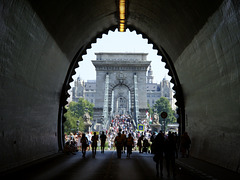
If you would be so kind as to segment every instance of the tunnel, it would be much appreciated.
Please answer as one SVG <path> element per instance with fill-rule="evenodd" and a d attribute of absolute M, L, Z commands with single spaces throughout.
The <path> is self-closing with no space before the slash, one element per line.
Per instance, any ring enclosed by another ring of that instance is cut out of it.
<path fill-rule="evenodd" d="M 0 99 L 1 104 L 0 111 L 0 155 L 0 172 L 17 167 L 54 154 L 61 152 L 63 144 L 63 129 L 65 106 L 72 79 L 79 62 L 94 42 L 104 34 L 119 27 L 119 17 L 118 0 L 69 1 L 65 0 L 24 0 L 20 1 L 14 0 L 0 0 L 0 36 L 1 40 L 0 45 L 0 90 L 1 94 Z M 193 157 L 212 163 L 236 172 L 240 173 L 240 59 L 240 2 L 236 0 L 186 0 L 182 1 L 168 0 L 126 0 L 126 12 L 125 27 L 140 34 L 152 44 L 165 63 L 174 84 L 178 109 L 180 128 L 181 133 L 187 131 L 192 140 L 191 152 Z"/>

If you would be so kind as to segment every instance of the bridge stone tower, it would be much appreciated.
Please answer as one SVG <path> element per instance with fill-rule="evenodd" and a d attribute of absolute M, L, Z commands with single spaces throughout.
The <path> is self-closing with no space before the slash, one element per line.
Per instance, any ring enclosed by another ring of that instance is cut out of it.
<path fill-rule="evenodd" d="M 127 114 L 131 115 L 134 120 L 134 124 L 137 126 L 139 119 L 144 119 L 146 115 L 147 106 L 146 85 L 146 73 L 147 69 L 151 62 L 146 59 L 148 53 L 96 53 L 96 60 L 93 60 L 92 62 L 96 69 L 96 92 L 94 112 L 93 119 L 94 119 L 95 129 L 99 130 L 107 128 L 111 119 L 114 115 L 121 114 Z M 97 123 L 98 128 L 95 127 Z"/>

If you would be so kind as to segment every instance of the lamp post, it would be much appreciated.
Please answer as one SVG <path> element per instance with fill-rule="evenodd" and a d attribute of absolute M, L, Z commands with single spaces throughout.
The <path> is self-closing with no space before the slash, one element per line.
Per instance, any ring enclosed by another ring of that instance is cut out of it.
<path fill-rule="evenodd" d="M 163 117 L 164 123 L 164 135 L 165 133 L 165 126 L 166 120 L 165 120 L 168 115 L 166 112 L 162 112 L 161 115 L 162 119 Z"/>
<path fill-rule="evenodd" d="M 78 119 L 76 122 L 77 128 L 77 133 L 79 129 L 79 123 L 80 123 Z"/>

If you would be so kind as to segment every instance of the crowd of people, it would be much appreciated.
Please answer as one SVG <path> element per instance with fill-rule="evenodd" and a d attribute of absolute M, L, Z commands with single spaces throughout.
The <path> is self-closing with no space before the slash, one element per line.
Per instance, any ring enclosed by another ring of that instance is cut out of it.
<path fill-rule="evenodd" d="M 117 157 L 121 159 L 121 154 L 127 152 L 127 157 L 130 158 L 132 150 L 137 151 L 137 150 L 141 153 L 149 153 L 154 154 L 153 159 L 156 163 L 157 176 L 163 176 L 162 172 L 163 168 L 163 159 L 165 156 L 166 163 L 166 167 L 169 177 L 170 175 L 170 164 L 173 171 L 173 176 L 175 176 L 175 158 L 178 158 L 178 152 L 181 152 L 181 156 L 184 158 L 189 156 L 189 150 L 191 142 L 187 132 L 183 133 L 181 137 L 180 137 L 175 133 L 168 132 L 168 134 L 164 134 L 162 131 L 153 133 L 147 121 L 138 122 L 145 126 L 144 131 L 138 131 L 134 126 L 132 121 L 130 117 L 126 115 L 120 115 L 122 116 L 117 116 L 111 121 L 109 129 L 106 131 L 102 131 L 99 135 L 95 132 L 83 133 L 79 132 L 75 134 L 66 135 L 65 137 L 66 143 L 64 148 L 64 152 L 69 154 L 70 153 L 75 154 L 76 151 L 82 151 L 82 157 L 84 158 L 86 154 L 86 151 L 90 151 L 92 148 L 92 157 L 95 158 L 98 146 L 103 154 L 105 149 L 117 151 Z"/>

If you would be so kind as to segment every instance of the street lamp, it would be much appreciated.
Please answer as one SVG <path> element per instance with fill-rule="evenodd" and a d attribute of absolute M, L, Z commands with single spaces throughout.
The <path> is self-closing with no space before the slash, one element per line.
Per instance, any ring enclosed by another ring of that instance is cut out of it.
<path fill-rule="evenodd" d="M 77 132 L 79 129 L 79 125 L 80 121 L 78 119 L 76 122 L 77 128 Z"/>

